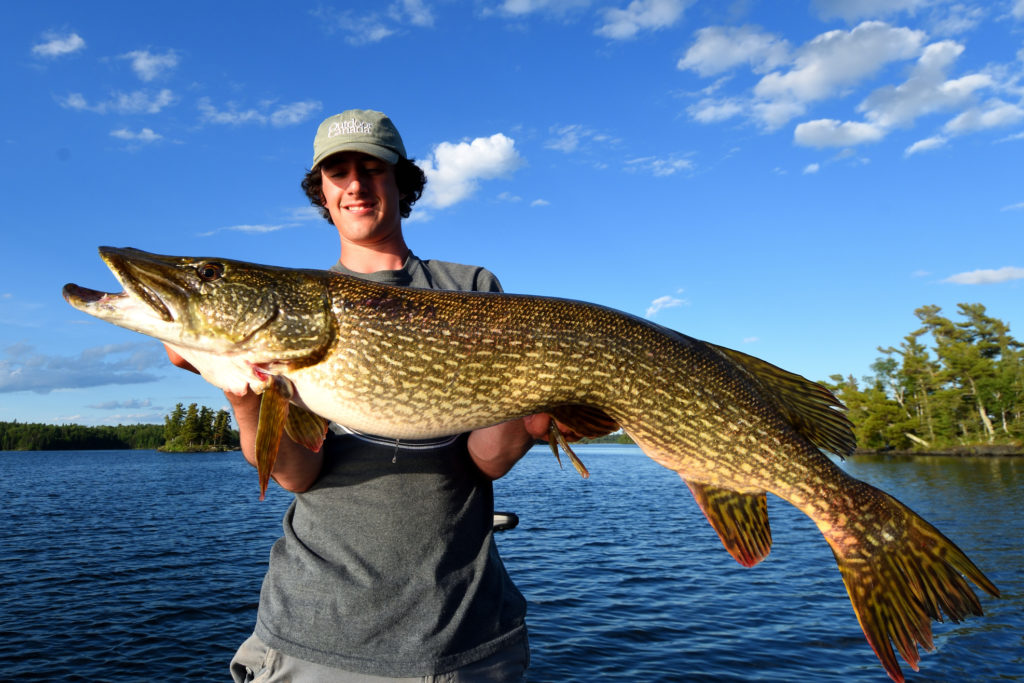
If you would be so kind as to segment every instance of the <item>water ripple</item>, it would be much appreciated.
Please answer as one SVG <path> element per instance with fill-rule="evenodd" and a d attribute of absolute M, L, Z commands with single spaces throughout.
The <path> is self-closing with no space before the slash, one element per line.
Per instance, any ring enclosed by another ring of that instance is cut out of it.
<path fill-rule="evenodd" d="M 533 682 L 564 681 L 887 681 L 860 632 L 831 554 L 811 521 L 777 498 L 769 499 L 775 549 L 761 565 L 748 571 L 730 559 L 678 477 L 628 447 L 582 447 L 580 453 L 594 476 L 582 481 L 571 469 L 560 472 L 545 449 L 532 454 L 496 485 L 497 507 L 519 513 L 521 525 L 497 538 L 509 571 L 529 602 Z M 130 682 L 154 678 L 205 681 L 227 679 L 227 664 L 237 645 L 251 632 L 266 559 L 291 496 L 272 485 L 265 503 L 257 503 L 255 473 L 238 455 L 114 452 L 0 453 L 0 495 L 5 502 L 0 540 L 0 655 L 6 679 Z M 851 473 L 894 493 L 960 544 L 1004 592 L 1003 600 L 983 599 L 986 618 L 936 626 L 936 653 L 924 655 L 921 675 L 906 670 L 909 681 L 1024 681 L 1024 499 L 1024 462 L 923 460 L 873 462 L 854 460 L 844 465 Z"/>

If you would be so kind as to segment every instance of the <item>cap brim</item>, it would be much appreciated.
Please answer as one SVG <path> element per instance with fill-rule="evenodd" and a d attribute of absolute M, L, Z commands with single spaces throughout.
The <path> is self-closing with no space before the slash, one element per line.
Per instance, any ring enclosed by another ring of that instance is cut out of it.
<path fill-rule="evenodd" d="M 353 151 L 367 154 L 386 162 L 390 164 L 396 164 L 400 157 L 397 152 L 389 148 L 371 143 L 346 141 L 338 144 L 337 146 L 329 147 L 321 151 L 313 161 L 313 166 L 315 167 L 327 158 L 337 153 Z"/>

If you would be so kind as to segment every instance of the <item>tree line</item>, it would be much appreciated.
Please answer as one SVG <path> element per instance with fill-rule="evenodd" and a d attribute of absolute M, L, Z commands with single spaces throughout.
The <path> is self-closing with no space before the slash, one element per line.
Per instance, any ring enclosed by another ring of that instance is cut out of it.
<path fill-rule="evenodd" d="M 983 305 L 962 303 L 958 305 L 959 321 L 942 316 L 940 307 L 929 304 L 913 311 L 921 325 L 905 336 L 899 346 L 877 347 L 882 354 L 871 366 L 873 373 L 859 382 L 851 376 L 832 375 L 830 387 L 847 407 L 861 449 L 936 450 L 958 446 L 1024 443 L 1024 345 L 1012 338 L 1008 324 L 988 315 Z"/>
<path fill-rule="evenodd" d="M 192 403 L 186 409 L 180 402 L 161 424 L 142 424 L 107 426 L 88 426 L 73 424 L 56 425 L 40 423 L 0 422 L 0 450 L 94 450 L 155 449 L 179 452 L 201 450 L 228 450 L 239 448 L 238 432 L 230 427 L 230 414 L 224 410 L 214 411 L 207 407 Z"/>
<path fill-rule="evenodd" d="M 215 412 L 206 406 L 198 406 L 194 402 L 186 408 L 179 402 L 170 414 L 166 416 L 163 428 L 165 442 L 162 450 L 173 451 L 218 450 L 226 450 L 240 447 L 238 432 L 230 428 L 230 414 L 222 409 Z"/>
<path fill-rule="evenodd" d="M 132 449 L 156 449 L 164 444 L 164 429 L 162 425 L 152 424 L 142 424 L 92 427 L 74 424 L 57 425 L 40 423 L 0 422 L 0 450 L 109 450 Z"/>

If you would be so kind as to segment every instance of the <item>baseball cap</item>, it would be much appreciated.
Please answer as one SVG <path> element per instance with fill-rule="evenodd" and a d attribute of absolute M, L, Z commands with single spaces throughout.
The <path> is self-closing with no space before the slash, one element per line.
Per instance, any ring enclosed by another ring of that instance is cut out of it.
<path fill-rule="evenodd" d="M 407 158 L 403 142 L 396 128 L 389 118 L 381 112 L 371 110 L 351 109 L 327 118 L 319 126 L 314 141 L 313 168 L 331 154 L 347 151 L 355 151 L 365 153 L 392 164 L 396 163 L 401 158 Z"/>

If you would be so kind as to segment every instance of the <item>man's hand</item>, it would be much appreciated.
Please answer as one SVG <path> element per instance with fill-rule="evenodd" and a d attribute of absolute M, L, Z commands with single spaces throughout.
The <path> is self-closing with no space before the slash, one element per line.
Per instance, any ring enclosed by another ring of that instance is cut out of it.
<path fill-rule="evenodd" d="M 491 479 L 497 479 L 506 474 L 525 454 L 533 445 L 536 439 L 547 441 L 552 418 L 551 414 L 541 413 L 514 420 L 474 431 L 470 435 L 468 445 L 469 453 L 479 469 Z M 556 421 L 556 425 L 563 433 L 568 441 L 580 440 L 580 436 L 564 425 Z"/>
<path fill-rule="evenodd" d="M 546 441 L 548 440 L 551 421 L 555 419 L 549 413 L 540 413 L 523 418 L 523 423 L 526 431 L 535 439 Z M 555 426 L 563 435 L 567 441 L 572 442 L 578 441 L 583 437 L 559 421 L 555 420 Z"/>

